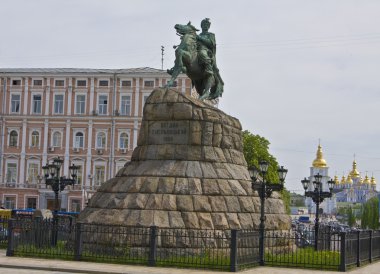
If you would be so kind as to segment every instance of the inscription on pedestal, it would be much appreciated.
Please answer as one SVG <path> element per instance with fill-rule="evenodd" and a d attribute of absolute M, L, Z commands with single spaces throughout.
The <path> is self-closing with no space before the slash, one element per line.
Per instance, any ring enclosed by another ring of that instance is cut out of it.
<path fill-rule="evenodd" d="M 149 123 L 149 144 L 188 144 L 189 128 L 189 121 L 157 121 Z"/>

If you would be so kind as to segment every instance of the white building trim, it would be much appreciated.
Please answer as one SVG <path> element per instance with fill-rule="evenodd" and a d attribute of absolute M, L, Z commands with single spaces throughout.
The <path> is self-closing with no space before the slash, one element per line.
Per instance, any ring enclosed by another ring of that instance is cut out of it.
<path fill-rule="evenodd" d="M 25 78 L 24 79 L 25 83 L 24 90 L 24 99 L 23 114 L 25 115 L 29 114 L 27 112 L 29 97 L 29 92 L 28 81 L 28 77 L 27 77 Z"/>

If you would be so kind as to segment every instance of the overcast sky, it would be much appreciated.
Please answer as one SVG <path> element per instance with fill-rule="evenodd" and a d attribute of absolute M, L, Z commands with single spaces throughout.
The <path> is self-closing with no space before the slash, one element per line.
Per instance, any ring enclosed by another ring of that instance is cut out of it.
<path fill-rule="evenodd" d="M 315 157 L 319 137 L 332 177 L 336 174 L 340 177 L 351 169 L 354 154 L 363 177 L 367 170 L 370 177 L 373 173 L 380 184 L 380 17 L 380 0 L 359 0 L 297 0 L 223 1 L 135 0 L 0 0 L 0 67 L 43 67 L 118 68 L 145 67 L 161 68 L 161 45 L 165 46 L 164 69 L 172 68 L 174 59 L 173 45 L 180 43 L 173 27 L 177 23 L 186 24 L 189 20 L 200 29 L 200 21 L 207 16 L 212 22 L 210 31 L 215 33 L 217 42 L 217 60 L 221 75 L 225 82 L 225 91 L 220 101 L 220 109 L 240 120 L 244 128 L 271 141 L 270 152 L 289 170 L 286 183 L 289 190 L 302 190 L 300 180 L 309 174 L 309 169 Z"/>

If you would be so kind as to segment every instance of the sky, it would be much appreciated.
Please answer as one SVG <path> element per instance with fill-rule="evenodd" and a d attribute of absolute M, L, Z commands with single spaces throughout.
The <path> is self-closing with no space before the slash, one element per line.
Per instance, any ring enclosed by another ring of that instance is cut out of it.
<path fill-rule="evenodd" d="M 301 179 L 309 174 L 320 141 L 329 169 L 330 176 L 348 174 L 355 156 L 361 176 L 374 175 L 380 185 L 380 15 L 380 0 L 238 0 L 234 1 L 206 0 L 179 1 L 169 0 L 0 0 L 0 68 L 48 67 L 75 68 L 123 68 L 144 67 L 161 68 L 161 46 L 165 47 L 163 68 L 167 69 L 173 67 L 174 57 L 173 45 L 179 44 L 179 38 L 175 33 L 174 24 L 185 24 L 189 21 L 200 29 L 201 19 L 208 17 L 211 21 L 211 32 L 215 33 L 217 44 L 217 63 L 226 86 L 218 108 L 240 120 L 244 129 L 267 138 L 271 142 L 270 151 L 288 170 L 286 186 L 289 190 L 302 193 Z"/>

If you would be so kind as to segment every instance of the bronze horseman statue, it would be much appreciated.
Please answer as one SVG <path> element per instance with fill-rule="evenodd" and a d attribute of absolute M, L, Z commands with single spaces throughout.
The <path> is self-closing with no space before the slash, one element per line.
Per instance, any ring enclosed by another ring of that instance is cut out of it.
<path fill-rule="evenodd" d="M 211 24 L 209 18 L 205 18 L 201 23 L 202 32 L 198 35 L 195 31 L 199 31 L 190 22 L 186 25 L 176 24 L 175 28 L 181 40 L 180 45 L 174 46 L 176 57 L 174 67 L 167 71 L 172 76 L 167 86 L 173 86 L 174 82 L 178 75 L 182 72 L 187 74 L 200 97 L 201 100 L 209 99 L 215 99 L 222 96 L 224 83 L 219 73 L 219 70 L 216 63 L 216 42 L 214 33 L 208 31 Z"/>

